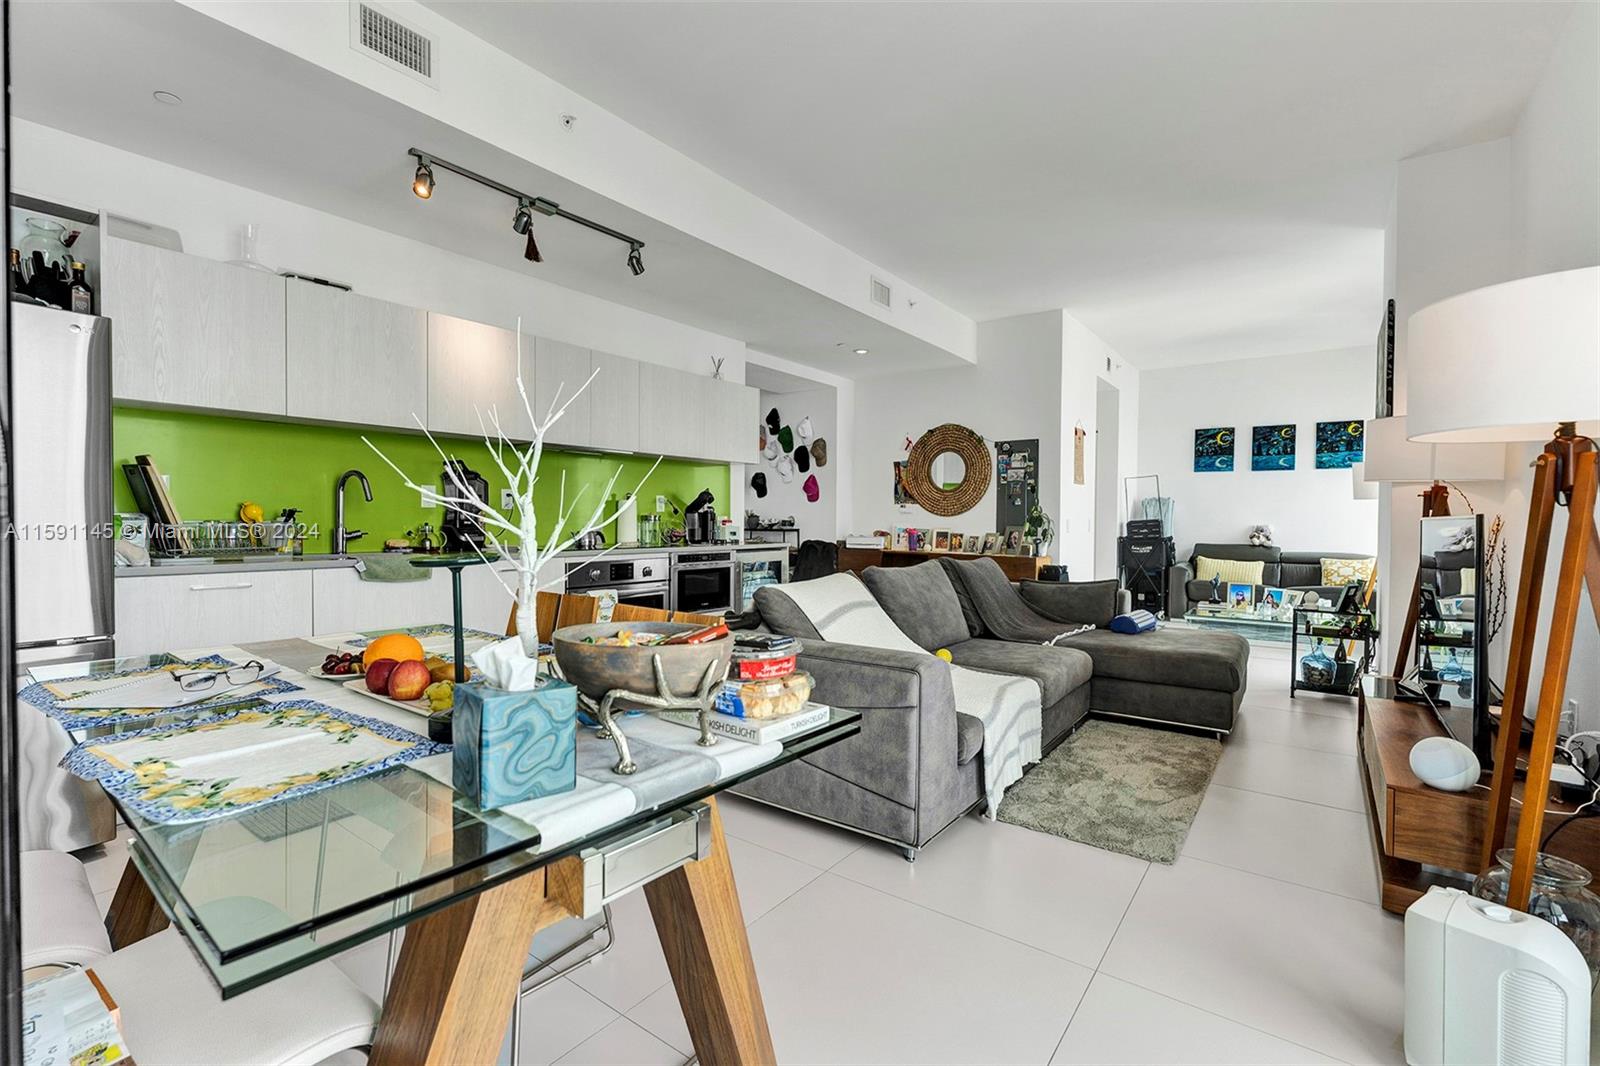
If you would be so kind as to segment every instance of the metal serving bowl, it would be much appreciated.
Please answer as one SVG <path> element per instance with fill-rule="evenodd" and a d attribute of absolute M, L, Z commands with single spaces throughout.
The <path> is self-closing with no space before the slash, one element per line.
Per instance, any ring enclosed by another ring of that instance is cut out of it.
<path fill-rule="evenodd" d="M 733 645 L 732 635 L 695 645 L 620 646 L 585 643 L 586 638 L 614 636 L 620 632 L 676 634 L 704 628 L 695 623 L 641 622 L 584 624 L 557 629 L 553 635 L 554 654 L 564 677 L 586 696 L 598 701 L 608 692 L 619 689 L 643 695 L 656 695 L 658 688 L 652 660 L 659 655 L 671 695 L 693 700 L 711 662 L 719 663 L 718 677 L 724 675 L 731 660 Z"/>

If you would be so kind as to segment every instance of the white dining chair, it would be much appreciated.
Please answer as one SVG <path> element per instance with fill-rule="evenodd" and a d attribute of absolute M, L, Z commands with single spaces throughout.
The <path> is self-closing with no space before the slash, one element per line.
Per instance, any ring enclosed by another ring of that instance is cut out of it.
<path fill-rule="evenodd" d="M 363 1061 L 365 1056 L 349 1054 L 372 1044 L 380 1007 L 330 962 L 318 963 L 225 1001 L 178 931 L 171 928 L 113 952 L 82 864 L 72 856 L 53 852 L 30 852 L 23 855 L 23 966 L 90 966 L 119 1008 L 123 1035 L 132 1054 L 143 1065 L 190 1064 L 257 1066 L 319 1063 L 337 1055 L 340 1062 Z"/>

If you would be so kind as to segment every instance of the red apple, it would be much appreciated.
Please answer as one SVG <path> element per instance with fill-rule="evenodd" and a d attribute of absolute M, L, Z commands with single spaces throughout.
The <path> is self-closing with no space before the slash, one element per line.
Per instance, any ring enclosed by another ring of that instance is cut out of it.
<path fill-rule="evenodd" d="M 396 660 L 390 659 L 378 659 L 369 664 L 365 676 L 366 685 L 370 692 L 378 694 L 385 694 L 391 673 L 398 664 Z"/>
<path fill-rule="evenodd" d="M 408 660 L 398 663 L 389 671 L 387 681 L 387 695 L 392 699 L 403 701 L 419 699 L 432 680 L 428 667 L 421 661 Z"/>

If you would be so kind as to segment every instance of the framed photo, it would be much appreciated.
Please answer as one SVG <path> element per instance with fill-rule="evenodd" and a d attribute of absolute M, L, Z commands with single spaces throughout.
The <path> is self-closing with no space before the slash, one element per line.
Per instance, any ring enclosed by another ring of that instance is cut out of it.
<path fill-rule="evenodd" d="M 1281 611 L 1288 601 L 1286 589 L 1267 587 L 1262 590 L 1260 602 L 1270 605 L 1273 612 Z"/>
<path fill-rule="evenodd" d="M 1000 543 L 1000 534 L 996 532 L 988 532 L 983 535 L 981 549 L 983 555 L 993 555 L 999 553 Z"/>
<path fill-rule="evenodd" d="M 1243 611 L 1251 610 L 1254 605 L 1254 586 L 1246 583 L 1228 583 L 1227 604 L 1229 609 Z"/>
<path fill-rule="evenodd" d="M 1031 542 L 1023 541 L 1015 554 L 1024 557 L 1030 557 L 1034 555 L 1034 546 Z"/>
<path fill-rule="evenodd" d="M 965 536 L 957 532 L 952 532 L 950 536 L 949 551 L 954 552 L 965 552 Z"/>
<path fill-rule="evenodd" d="M 1024 526 L 1010 526 L 1005 530 L 1002 550 L 1001 554 L 1021 555 L 1024 536 Z"/>
<path fill-rule="evenodd" d="M 893 550 L 897 550 L 904 551 L 909 549 L 909 540 L 907 532 L 907 527 L 894 527 L 892 534 L 891 545 Z"/>
<path fill-rule="evenodd" d="M 932 535 L 931 550 L 937 552 L 946 552 L 950 550 L 950 543 L 951 535 L 949 530 L 935 530 Z"/>

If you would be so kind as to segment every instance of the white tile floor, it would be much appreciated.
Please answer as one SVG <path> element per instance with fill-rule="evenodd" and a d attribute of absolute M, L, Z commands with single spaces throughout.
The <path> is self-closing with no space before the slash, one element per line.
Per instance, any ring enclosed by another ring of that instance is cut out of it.
<path fill-rule="evenodd" d="M 973 816 L 942 835 L 913 866 L 887 846 L 734 798 L 722 800 L 725 825 L 777 1051 L 786 1062 L 1222 1063 L 1401 1062 L 1402 923 L 1377 907 L 1375 876 L 1354 751 L 1354 702 L 1315 695 L 1287 698 L 1287 649 L 1256 648 L 1246 706 L 1180 858 L 1174 866 L 1155 865 Z M 618 944 L 610 954 L 530 996 L 523 1006 L 525 1063 L 676 1063 L 692 1051 L 643 898 L 635 894 L 616 906 Z M 338 960 L 348 973 L 377 995 L 384 946 L 379 941 Z M 96 890 L 107 903 L 125 855 L 115 846 L 90 866 Z"/>

